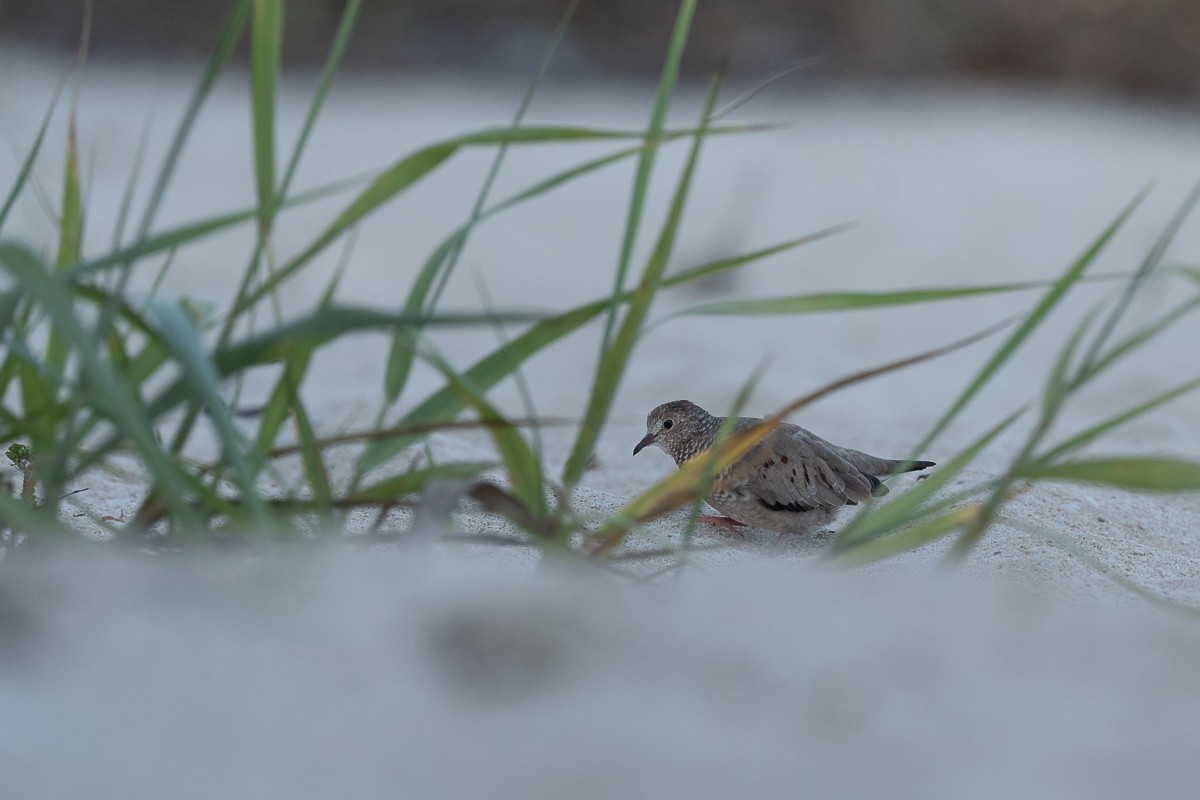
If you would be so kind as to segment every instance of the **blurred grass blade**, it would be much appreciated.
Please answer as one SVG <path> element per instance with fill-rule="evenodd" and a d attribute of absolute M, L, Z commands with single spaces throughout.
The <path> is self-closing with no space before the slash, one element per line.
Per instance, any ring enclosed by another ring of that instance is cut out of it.
<path fill-rule="evenodd" d="M 283 11 L 281 0 L 254 0 L 251 43 L 251 90 L 254 164 L 258 201 L 260 230 L 265 234 L 270 228 L 275 206 L 275 119 L 276 91 L 281 59 L 281 46 Z"/>
<path fill-rule="evenodd" d="M 159 447 L 155 434 L 137 398 L 128 384 L 119 379 L 99 357 L 90 334 L 84 331 L 76 315 L 72 299 L 61 283 L 23 250 L 0 242 L 0 263 L 37 299 L 79 354 L 80 368 L 87 383 L 87 392 L 92 405 L 98 411 L 110 417 L 117 428 L 135 447 L 162 491 L 166 504 L 176 519 L 198 528 L 199 519 L 187 502 L 189 483 L 176 464 L 168 459 Z"/>
<path fill-rule="evenodd" d="M 1038 304 L 977 374 L 913 451 L 922 452 L 946 429 L 962 410 L 990 380 L 1057 305 L 1066 294 L 1083 276 L 1085 272 L 1145 197 L 1146 192 L 1142 191 L 1134 199 L 1101 234 L 1069 267 L 1047 292 Z"/>
<path fill-rule="evenodd" d="M 1045 424 L 1054 419 L 1072 389 L 1078 386 L 1079 380 L 1070 376 L 1071 366 L 1085 335 L 1095 321 L 1100 310 L 1098 306 L 1086 314 L 1062 348 L 1047 377 L 1046 386 L 1043 391 L 1041 409 L 1041 418 Z"/>
<path fill-rule="evenodd" d="M 350 503 L 387 503 L 392 502 L 405 495 L 421 492 L 429 482 L 435 480 L 467 480 L 497 465 L 489 462 L 459 462 L 445 464 L 414 470 L 398 475 L 390 477 L 348 494 L 344 500 Z"/>
<path fill-rule="evenodd" d="M 152 237 L 143 237 L 130 246 L 72 266 L 66 271 L 69 276 L 76 278 L 116 266 L 122 266 L 150 255 L 172 251 L 191 242 L 206 238 L 229 227 L 256 219 L 258 209 L 250 209 L 222 215 L 176 227 Z M 290 207 L 316 201 L 345 190 L 349 186 L 360 183 L 359 178 L 336 182 L 296 195 L 284 204 Z"/>
<path fill-rule="evenodd" d="M 829 550 L 830 562 L 837 566 L 858 566 L 879 561 L 911 551 L 937 540 L 971 523 L 980 511 L 980 504 L 974 503 L 964 507 L 946 511 L 939 515 L 889 534 L 866 540 L 845 549 Z"/>
<path fill-rule="evenodd" d="M 264 408 L 256 441 L 255 453 L 261 460 L 269 453 L 290 410 L 299 405 L 298 389 L 306 374 L 316 347 L 313 341 L 298 347 L 285 358 L 283 371 Z M 342 260 L 325 290 L 318 304 L 318 312 L 325 311 L 332 307 L 334 298 L 352 249 L 349 241 Z"/>
<path fill-rule="evenodd" d="M 4 203 L 0 208 L 0 231 L 2 231 L 6 220 L 17 199 L 25 187 L 44 142 L 47 131 L 57 105 L 64 83 L 60 81 L 55 90 L 41 124 L 28 153 L 23 161 Z"/>
<path fill-rule="evenodd" d="M 74 110 L 72 111 L 68 127 L 67 154 L 63 183 L 63 194 L 58 253 L 55 264 L 57 271 L 61 271 L 66 267 L 79 261 L 81 257 L 83 230 L 83 208 Z M 61 371 L 67 360 L 67 345 L 59 331 L 52 327 L 47 348 L 47 361 L 55 369 Z"/>
<path fill-rule="evenodd" d="M 255 522 L 262 524 L 270 522 L 267 508 L 259 496 L 255 482 L 256 470 L 247 455 L 247 448 L 243 437 L 234 424 L 230 411 L 221 393 L 220 378 L 215 367 L 205 351 L 198 331 L 190 319 L 177 304 L 154 298 L 148 302 L 148 308 L 159 320 L 164 342 L 171 348 L 178 366 L 198 405 L 202 405 L 208 417 L 212 420 L 222 452 L 222 462 L 232 468 L 244 504 L 249 510 Z"/>
<path fill-rule="evenodd" d="M 1171 493 L 1200 491 L 1200 462 L 1169 458 L 1131 457 L 1107 457 L 1061 463 L 1038 462 L 1021 467 L 1017 477 L 1033 480 L 1045 480 L 1105 485 L 1135 491 Z"/>
<path fill-rule="evenodd" d="M 671 316 L 704 315 L 784 315 L 827 312 L 913 304 L 1027 290 L 1046 286 L 1046 282 L 1023 282 L 969 287 L 905 290 L 886 292 L 851 292 L 821 293 L 757 299 L 741 299 L 717 301 L 690 307 L 677 312 Z"/>
<path fill-rule="evenodd" d="M 948 462 L 940 465 L 903 493 L 882 504 L 870 504 L 837 533 L 829 548 L 831 556 L 852 551 L 888 532 L 903 526 L 917 516 L 922 505 L 958 477 L 996 438 L 1019 418 L 1024 410 L 1018 410 L 992 428 Z"/>
<path fill-rule="evenodd" d="M 1073 541 L 1043 526 L 1024 519 L 1002 515 L 1001 520 L 1006 524 L 1044 540 L 1075 558 L 1134 594 L 1161 608 L 1186 615 L 1193 620 L 1200 619 L 1200 608 L 1182 603 L 1159 594 L 1125 576 L 1122 572 L 1097 558 L 1092 552 Z"/>

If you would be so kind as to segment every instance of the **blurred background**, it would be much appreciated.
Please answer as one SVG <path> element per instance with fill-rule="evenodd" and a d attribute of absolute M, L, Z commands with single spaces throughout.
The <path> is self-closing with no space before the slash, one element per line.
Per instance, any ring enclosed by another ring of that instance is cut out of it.
<path fill-rule="evenodd" d="M 1200 2 L 1193 0 L 812 0 L 707 0 L 699 6 L 684 67 L 695 76 L 709 72 L 729 53 L 733 73 L 764 73 L 801 59 L 820 58 L 810 76 L 925 80 L 960 75 L 1014 78 L 1183 99 L 1200 98 Z M 365 4 L 348 62 L 361 69 L 411 67 L 480 69 L 529 75 L 566 4 L 565 0 L 377 0 Z M 658 69 L 677 4 L 671 0 L 583 0 L 556 66 L 557 74 L 641 76 Z M 97 54 L 130 57 L 208 54 L 232 3 L 228 0 L 97 0 L 92 43 Z M 25 44 L 70 49 L 77 43 L 85 0 L 0 0 L 0 37 Z M 343 4 L 337 0 L 294 0 L 287 5 L 286 55 L 294 63 L 321 59 Z"/>

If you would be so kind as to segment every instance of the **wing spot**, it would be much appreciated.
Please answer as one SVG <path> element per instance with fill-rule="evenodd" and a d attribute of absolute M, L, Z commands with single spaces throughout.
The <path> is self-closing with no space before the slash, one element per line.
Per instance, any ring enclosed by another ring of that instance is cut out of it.
<path fill-rule="evenodd" d="M 789 459 L 786 455 L 782 455 L 780 459 L 782 463 L 786 464 L 789 463 Z"/>
<path fill-rule="evenodd" d="M 759 503 L 768 510 L 777 511 L 787 511 L 801 513 L 812 511 L 815 507 L 811 506 L 807 506 L 797 502 L 789 503 L 770 503 L 760 498 Z"/>

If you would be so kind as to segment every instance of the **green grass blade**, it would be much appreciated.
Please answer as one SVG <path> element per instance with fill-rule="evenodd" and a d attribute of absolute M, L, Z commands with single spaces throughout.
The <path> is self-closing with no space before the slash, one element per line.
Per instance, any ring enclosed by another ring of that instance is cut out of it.
<path fill-rule="evenodd" d="M 642 152 L 637 165 L 625 227 L 600 350 L 600 362 L 606 358 L 616 324 L 619 304 L 618 298 L 625 289 L 626 279 L 642 218 L 647 193 L 657 153 L 657 148 L 647 148 Z M 696 6 L 695 0 L 683 0 L 680 4 L 657 89 L 655 100 L 645 134 L 646 141 L 658 141 L 665 126 L 667 113 L 678 79 L 679 69 Z"/>
<path fill-rule="evenodd" d="M 1135 491 L 1172 493 L 1200 491 L 1200 462 L 1169 458 L 1131 457 L 1107 457 L 1061 463 L 1033 463 L 1020 469 L 1018 477 L 1034 480 L 1044 480 L 1105 485 Z"/>
<path fill-rule="evenodd" d="M 137 236 L 138 241 L 145 238 L 152 226 L 181 155 L 184 146 L 191 133 L 200 110 L 211 92 L 217 78 L 241 37 L 246 25 L 251 5 L 250 0 L 238 0 L 223 29 L 217 45 L 211 55 L 199 82 L 191 97 L 170 145 L 151 192 Z"/>
<path fill-rule="evenodd" d="M 1167 249 L 1200 199 L 1200 183 L 1198 181 L 1155 242 L 1135 275 L 1129 282 L 1111 313 L 1100 328 L 1097 336 L 1083 360 L 1085 372 L 1091 371 L 1094 363 L 1099 357 L 1107 338 L 1111 335 L 1143 283 L 1162 261 Z"/>
<path fill-rule="evenodd" d="M 274 214 L 275 198 L 275 112 L 277 83 L 280 68 L 283 9 L 281 0 L 253 0 L 251 48 L 251 87 L 253 148 L 260 228 L 264 235 L 269 231 Z"/>
<path fill-rule="evenodd" d="M 1041 300 L 1012 334 L 1006 340 L 939 419 L 917 447 L 916 452 L 922 452 L 946 429 L 962 410 L 990 380 L 1057 305 L 1070 289 L 1081 279 L 1088 268 L 1145 197 L 1145 192 L 1141 192 L 1068 268 L 1046 293 Z"/>
<path fill-rule="evenodd" d="M 343 9 L 340 19 L 330 50 L 318 79 L 317 86 L 307 112 L 305 119 L 280 183 L 278 194 L 280 198 L 286 197 L 293 178 L 312 131 L 342 60 L 347 45 L 356 25 L 363 0 L 348 0 Z"/>
<path fill-rule="evenodd" d="M 1079 381 L 1083 382 L 1093 377 L 1109 367 L 1118 360 L 1145 344 L 1149 343 L 1163 331 L 1200 307 L 1200 295 L 1180 304 L 1157 320 L 1147 325 L 1125 338 L 1102 355 L 1096 355 L 1080 372 Z"/>
<path fill-rule="evenodd" d="M 627 132 L 576 127 L 544 126 L 534 127 L 490 129 L 453 138 L 424 147 L 401 159 L 383 172 L 330 224 L 325 228 L 309 246 L 282 266 L 271 278 L 245 296 L 234 308 L 232 314 L 236 317 L 287 280 L 350 228 L 367 216 L 415 184 L 464 147 L 552 142 L 587 141 L 632 138 L 639 135 Z"/>
<path fill-rule="evenodd" d="M 73 111 L 68 130 L 67 155 L 63 183 L 63 195 L 58 254 L 55 262 L 56 270 L 60 271 L 80 260 L 83 235 L 83 208 L 75 120 Z M 47 361 L 55 370 L 61 370 L 67 361 L 67 346 L 57 329 L 52 328 L 47 349 Z"/>
<path fill-rule="evenodd" d="M 1070 369 L 1084 337 L 1094 322 L 1099 312 L 1098 307 L 1086 314 L 1061 350 L 1047 378 L 1046 386 L 1043 392 L 1041 408 L 1041 419 L 1046 423 L 1054 418 L 1071 391 L 1078 386 L 1078 381 L 1069 376 Z"/>
<path fill-rule="evenodd" d="M 622 323 L 613 341 L 602 352 L 595 374 L 586 412 L 574 445 L 564 468 L 563 483 L 568 490 L 578 482 L 589 461 L 634 347 L 641 334 L 643 325 L 654 297 L 660 287 L 667 263 L 671 255 L 705 135 L 705 128 L 719 89 L 719 79 L 715 79 L 710 87 L 701 118 L 701 123 L 676 186 L 667 216 Z M 619 289 L 610 300 L 610 309 L 619 303 Z"/>
<path fill-rule="evenodd" d="M 485 204 L 507 154 L 510 143 L 501 143 L 498 148 L 466 222 L 455 231 L 424 265 L 407 298 L 405 309 L 413 313 L 436 308 L 465 247 L 471 231 L 483 217 Z M 408 329 L 396 332 L 386 363 L 385 374 L 385 409 L 396 401 L 406 384 L 412 366 L 415 341 L 420 331 Z M 520 102 L 510 125 L 511 130 L 519 129 L 540 83 L 563 37 L 578 4 L 578 0 L 570 1 L 535 73 Z"/>

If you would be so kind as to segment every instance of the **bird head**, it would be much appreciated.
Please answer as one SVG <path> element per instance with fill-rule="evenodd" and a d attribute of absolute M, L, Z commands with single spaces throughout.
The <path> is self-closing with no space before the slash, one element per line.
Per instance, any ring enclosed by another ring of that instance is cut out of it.
<path fill-rule="evenodd" d="M 647 433 L 634 449 L 633 455 L 637 455 L 641 450 L 650 445 L 657 446 L 669 455 L 679 464 L 710 447 L 721 421 L 690 401 L 677 400 L 658 406 L 647 416 Z"/>

